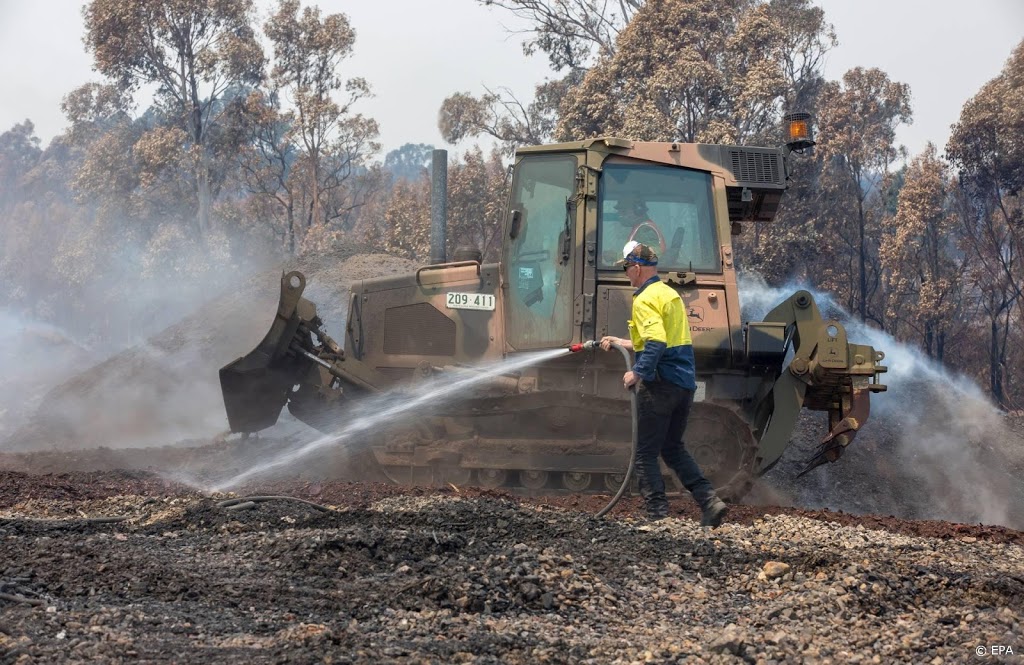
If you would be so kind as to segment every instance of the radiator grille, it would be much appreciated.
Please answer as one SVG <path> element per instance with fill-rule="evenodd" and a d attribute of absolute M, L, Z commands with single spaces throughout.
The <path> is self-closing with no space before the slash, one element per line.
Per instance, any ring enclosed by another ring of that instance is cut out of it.
<path fill-rule="evenodd" d="M 455 356 L 456 323 L 428 303 L 419 303 L 411 305 L 390 308 L 385 311 L 384 342 L 384 353 L 400 355 L 424 355 Z"/>
<path fill-rule="evenodd" d="M 750 183 L 760 183 L 783 184 L 778 152 L 760 152 L 747 149 L 745 150 L 731 150 L 730 154 L 732 170 L 737 182 Z"/>

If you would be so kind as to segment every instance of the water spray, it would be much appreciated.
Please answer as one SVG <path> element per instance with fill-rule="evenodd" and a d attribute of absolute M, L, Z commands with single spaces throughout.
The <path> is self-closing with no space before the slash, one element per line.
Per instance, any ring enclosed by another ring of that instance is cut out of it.
<path fill-rule="evenodd" d="M 297 449 L 279 454 L 266 461 L 210 486 L 211 491 L 224 491 L 271 470 L 282 467 L 324 448 L 337 445 L 351 445 L 354 436 L 376 429 L 381 423 L 388 423 L 420 409 L 454 399 L 459 395 L 499 375 L 540 363 L 567 352 L 566 348 L 557 348 L 507 358 L 500 362 L 481 368 L 480 372 L 454 379 L 443 376 L 424 381 L 414 386 L 415 390 L 383 393 L 367 398 L 362 404 L 361 416 L 349 421 L 340 429 L 309 442 Z"/>
<path fill-rule="evenodd" d="M 624 494 L 631 480 L 635 467 L 638 438 L 638 426 L 637 399 L 635 387 L 631 386 L 629 390 L 631 403 L 631 445 L 630 460 L 621 485 L 617 492 L 606 506 L 595 515 L 601 518 L 610 511 L 618 502 Z M 591 351 L 599 346 L 595 340 L 589 340 L 585 342 L 573 344 L 568 347 L 569 352 Z M 618 350 L 622 355 L 626 364 L 627 371 L 632 369 L 632 359 L 628 350 L 617 343 L 610 341 L 610 346 Z"/>

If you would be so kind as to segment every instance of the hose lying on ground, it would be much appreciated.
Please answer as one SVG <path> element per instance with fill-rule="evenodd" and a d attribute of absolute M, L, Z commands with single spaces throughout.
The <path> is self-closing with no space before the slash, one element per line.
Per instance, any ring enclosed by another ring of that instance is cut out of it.
<path fill-rule="evenodd" d="M 217 503 L 217 506 L 229 511 L 246 510 L 254 508 L 259 503 L 274 501 L 288 501 L 301 503 L 321 512 L 329 513 L 332 512 L 340 512 L 326 506 L 300 498 L 282 495 L 269 495 L 265 496 L 253 496 L 241 497 L 223 500 Z"/>

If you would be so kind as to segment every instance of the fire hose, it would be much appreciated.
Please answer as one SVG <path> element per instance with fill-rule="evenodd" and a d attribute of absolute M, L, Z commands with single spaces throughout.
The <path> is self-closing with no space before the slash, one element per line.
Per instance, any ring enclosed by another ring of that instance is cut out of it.
<path fill-rule="evenodd" d="M 635 468 L 638 439 L 637 393 L 636 395 L 635 385 L 629 388 L 631 404 L 631 433 L 632 439 L 629 463 L 622 482 L 617 492 L 605 507 L 596 514 L 597 517 L 603 517 L 614 507 L 625 493 L 629 485 Z M 579 344 L 574 344 L 569 347 L 570 352 L 577 352 L 585 350 L 591 351 L 597 347 L 598 343 L 593 340 Z M 632 359 L 628 350 L 613 341 L 610 346 L 616 349 L 622 354 L 628 371 L 632 369 Z"/>
<path fill-rule="evenodd" d="M 338 512 L 326 506 L 310 501 L 296 497 L 281 495 L 268 495 L 264 496 L 251 496 L 232 498 L 217 502 L 217 506 L 228 511 L 236 511 L 252 509 L 256 507 L 256 504 L 271 501 L 286 501 L 299 503 L 310 507 L 320 512 Z"/>

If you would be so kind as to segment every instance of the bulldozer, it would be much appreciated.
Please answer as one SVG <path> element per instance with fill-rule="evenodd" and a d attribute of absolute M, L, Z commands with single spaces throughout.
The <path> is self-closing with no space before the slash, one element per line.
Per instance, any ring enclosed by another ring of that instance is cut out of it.
<path fill-rule="evenodd" d="M 646 242 L 659 254 L 658 275 L 679 293 L 687 313 L 696 358 L 697 386 L 684 443 L 724 499 L 739 501 L 788 448 L 801 409 L 826 411 L 829 426 L 804 471 L 838 460 L 868 419 L 871 393 L 882 392 L 883 352 L 849 341 L 841 321 L 824 319 L 810 291 L 797 291 L 758 321 L 741 322 L 733 239 L 746 223 L 770 223 L 789 185 L 792 157 L 814 146 L 807 113 L 785 117 L 786 140 L 779 148 L 641 141 L 607 137 L 517 149 L 498 263 L 484 263 L 472 249 L 421 267 L 412 274 L 365 279 L 352 285 L 342 343 L 330 337 L 313 303 L 302 297 L 307 278 L 298 270 L 282 275 L 279 308 L 268 333 L 256 349 L 219 370 L 230 429 L 246 435 L 274 425 L 285 405 L 296 418 L 328 434 L 338 430 L 369 394 L 398 390 L 426 377 L 463 376 L 481 365 L 537 351 L 572 347 L 607 335 L 626 337 L 633 291 L 618 263 L 625 243 Z M 474 393 L 366 434 L 371 461 L 394 483 L 471 485 L 528 492 L 608 492 L 620 487 L 629 458 L 631 403 L 622 385 L 623 366 L 618 354 L 589 351 L 560 355 L 482 383 Z"/>

